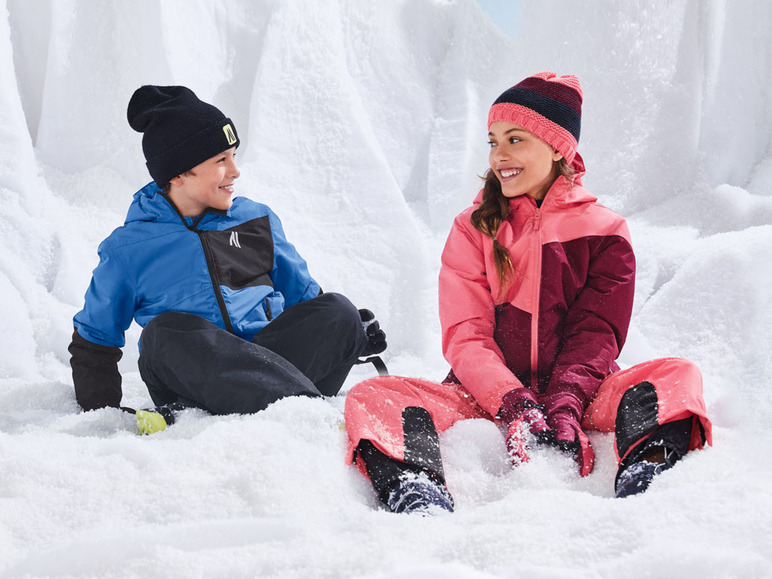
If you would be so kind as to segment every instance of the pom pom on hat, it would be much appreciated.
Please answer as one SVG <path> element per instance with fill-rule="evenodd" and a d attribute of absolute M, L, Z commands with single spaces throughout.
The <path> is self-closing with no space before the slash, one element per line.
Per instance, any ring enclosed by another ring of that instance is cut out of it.
<path fill-rule="evenodd" d="M 578 157 L 577 164 L 582 164 L 577 152 L 581 126 L 581 108 L 583 97 L 582 91 L 578 78 L 572 75 L 558 76 L 552 72 L 542 72 L 529 77 L 507 90 L 498 97 L 489 111 L 488 126 L 497 121 L 505 121 L 517 124 L 546 142 L 559 151 L 570 165 L 575 165 L 574 160 Z"/>
<path fill-rule="evenodd" d="M 168 184 L 171 179 L 210 158 L 232 147 L 240 145 L 240 141 L 233 122 L 214 106 L 199 100 L 193 91 L 183 86 L 163 86 L 145 85 L 136 90 L 129 101 L 127 112 L 128 122 L 133 129 L 143 133 L 142 144 L 148 170 L 159 187 Z"/>

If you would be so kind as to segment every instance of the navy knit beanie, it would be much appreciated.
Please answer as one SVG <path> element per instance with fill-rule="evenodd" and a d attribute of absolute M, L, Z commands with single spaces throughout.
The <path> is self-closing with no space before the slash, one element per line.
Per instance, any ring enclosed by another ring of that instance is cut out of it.
<path fill-rule="evenodd" d="M 145 85 L 136 90 L 130 100 L 127 112 L 128 122 L 133 129 L 143 133 L 142 144 L 148 170 L 156 183 L 163 188 L 170 180 L 210 158 L 240 143 L 234 124 L 217 108 L 200 100 L 191 90 L 183 86 L 163 86 Z"/>
<path fill-rule="evenodd" d="M 583 96 L 581 86 L 577 77 L 572 75 L 557 76 L 554 72 L 542 72 L 529 77 L 507 90 L 498 97 L 489 111 L 488 126 L 497 121 L 505 121 L 517 124 L 546 142 L 560 152 L 569 164 L 582 171 L 584 167 L 577 150 L 581 127 L 581 111 Z"/>

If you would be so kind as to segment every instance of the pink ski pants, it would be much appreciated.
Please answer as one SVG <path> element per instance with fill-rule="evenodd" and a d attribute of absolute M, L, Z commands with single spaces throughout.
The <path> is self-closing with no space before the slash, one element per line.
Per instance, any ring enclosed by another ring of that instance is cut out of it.
<path fill-rule="evenodd" d="M 596 395 L 583 415 L 582 428 L 615 433 L 615 451 L 619 462 L 659 426 L 674 421 L 694 417 L 689 450 L 712 444 L 712 428 L 702 396 L 702 376 L 696 365 L 681 358 L 662 358 L 640 364 L 611 374 L 602 382 Z M 443 432 L 460 420 L 476 418 L 493 419 L 461 385 L 394 376 L 384 376 L 362 381 L 349 391 L 345 405 L 345 422 L 349 440 L 347 458 L 349 462 L 356 460 L 359 469 L 366 474 L 361 458 L 354 455 L 361 440 L 368 440 L 385 455 L 402 462 L 413 462 L 405 457 L 405 410 L 419 408 L 427 410 L 437 432 Z"/>

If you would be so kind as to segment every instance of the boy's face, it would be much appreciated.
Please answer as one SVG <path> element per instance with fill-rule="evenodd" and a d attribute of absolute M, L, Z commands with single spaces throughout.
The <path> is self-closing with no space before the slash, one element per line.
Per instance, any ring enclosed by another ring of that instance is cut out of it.
<path fill-rule="evenodd" d="M 235 163 L 235 156 L 236 148 L 233 147 L 205 161 L 171 180 L 170 185 L 169 196 L 184 217 L 190 217 L 199 215 L 209 208 L 220 210 L 226 210 L 231 207 L 234 181 L 239 177 L 240 173 Z"/>

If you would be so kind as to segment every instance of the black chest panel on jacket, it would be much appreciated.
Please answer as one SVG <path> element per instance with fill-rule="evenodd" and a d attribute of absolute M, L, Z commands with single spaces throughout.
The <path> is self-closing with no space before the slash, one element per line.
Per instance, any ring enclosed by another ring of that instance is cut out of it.
<path fill-rule="evenodd" d="M 199 231 L 209 250 L 209 256 L 219 284 L 234 290 L 252 286 L 262 285 L 273 287 L 273 283 L 270 277 L 274 259 L 274 249 L 269 216 L 263 216 L 226 230 L 218 231 Z"/>

